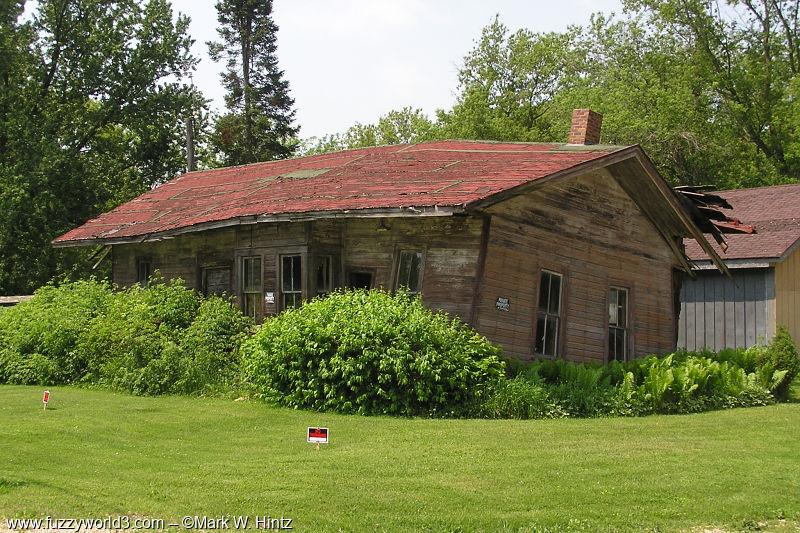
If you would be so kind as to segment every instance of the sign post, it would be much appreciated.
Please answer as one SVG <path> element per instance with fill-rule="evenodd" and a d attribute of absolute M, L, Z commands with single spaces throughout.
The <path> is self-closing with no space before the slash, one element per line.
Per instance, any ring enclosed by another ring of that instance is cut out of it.
<path fill-rule="evenodd" d="M 327 444 L 329 441 L 329 432 L 328 428 L 318 427 L 308 427 L 307 432 L 307 442 L 315 444 L 315 448 L 319 451 L 319 445 L 322 443 Z"/>
<path fill-rule="evenodd" d="M 50 391 L 49 390 L 45 390 L 43 394 L 43 406 L 44 410 L 46 410 L 49 400 L 50 395 Z"/>

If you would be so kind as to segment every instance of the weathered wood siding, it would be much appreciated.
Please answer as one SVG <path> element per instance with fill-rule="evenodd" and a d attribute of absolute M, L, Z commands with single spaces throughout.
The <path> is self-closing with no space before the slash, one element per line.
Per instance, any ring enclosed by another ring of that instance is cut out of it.
<path fill-rule="evenodd" d="M 629 288 L 629 353 L 638 355 L 670 351 L 674 348 L 675 319 L 672 286 L 673 269 L 677 264 L 669 246 L 630 198 L 607 172 L 601 171 L 574 178 L 556 181 L 539 189 L 493 206 L 483 283 L 480 295 L 476 326 L 480 332 L 503 345 L 507 353 L 522 358 L 532 358 L 540 271 L 546 269 L 563 274 L 562 319 L 558 354 L 568 359 L 586 361 L 606 361 L 608 349 L 608 297 L 611 286 Z M 509 298 L 509 311 L 497 310 L 496 302 L 499 297 Z"/>
<path fill-rule="evenodd" d="M 424 252 L 424 259 L 422 283 L 423 301 L 432 308 L 442 310 L 469 321 L 480 247 L 482 220 L 474 217 L 430 217 L 418 219 L 400 218 L 386 220 L 382 223 L 374 219 L 350 219 L 345 222 L 343 253 L 345 260 L 345 269 L 372 268 L 375 272 L 375 286 L 392 288 L 399 250 L 420 250 Z"/>
<path fill-rule="evenodd" d="M 782 262 L 775 265 L 776 309 L 776 320 L 777 324 L 786 326 L 794 339 L 800 342 L 800 249 L 797 249 Z"/>
<path fill-rule="evenodd" d="M 201 289 L 203 267 L 231 267 L 231 285 L 228 292 L 240 297 L 238 280 L 241 269 L 241 258 L 258 255 L 262 259 L 263 293 L 275 292 L 275 303 L 261 302 L 260 316 L 279 312 L 279 261 L 282 254 L 301 254 L 304 267 L 303 294 L 306 298 L 313 296 L 311 260 L 316 255 L 331 255 L 335 260 L 334 284 L 344 284 L 349 270 L 367 270 L 374 273 L 374 286 L 392 289 L 398 255 L 401 250 L 423 251 L 424 257 L 422 282 L 423 300 L 429 306 L 469 320 L 475 285 L 483 219 L 472 217 L 421 217 L 386 219 L 333 219 L 311 222 L 258 224 L 185 235 L 173 239 L 150 243 L 114 246 L 113 280 L 124 287 L 136 283 L 137 261 L 145 258 L 167 279 L 178 277 L 184 279 L 189 287 Z"/>
<path fill-rule="evenodd" d="M 772 268 L 731 270 L 732 279 L 715 271 L 699 271 L 696 279 L 683 280 L 680 293 L 681 307 L 678 331 L 678 347 L 689 350 L 701 350 L 705 348 L 717 351 L 723 348 L 749 347 L 770 340 L 775 332 L 775 280 Z"/>

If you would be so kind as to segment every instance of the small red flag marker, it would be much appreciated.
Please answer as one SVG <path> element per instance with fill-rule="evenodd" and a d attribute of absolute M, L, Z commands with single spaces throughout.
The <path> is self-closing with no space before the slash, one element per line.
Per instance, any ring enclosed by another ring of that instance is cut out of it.
<path fill-rule="evenodd" d="M 50 396 L 50 392 L 49 390 L 45 390 L 43 394 L 43 400 L 42 398 L 44 410 L 46 410 L 49 400 Z"/>

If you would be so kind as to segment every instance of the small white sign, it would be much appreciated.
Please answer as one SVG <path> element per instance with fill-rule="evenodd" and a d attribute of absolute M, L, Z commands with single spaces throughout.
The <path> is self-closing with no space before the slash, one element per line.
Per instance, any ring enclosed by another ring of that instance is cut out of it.
<path fill-rule="evenodd" d="M 307 442 L 320 444 L 321 443 L 328 443 L 329 433 L 328 428 L 318 427 L 308 427 L 307 436 Z"/>
<path fill-rule="evenodd" d="M 509 300 L 508 298 L 500 297 L 498 297 L 496 303 L 496 308 L 501 311 L 509 311 L 510 307 Z"/>
<path fill-rule="evenodd" d="M 265 295 L 265 303 L 270 304 L 274 304 L 275 302 L 275 293 L 273 292 L 266 292 Z"/>

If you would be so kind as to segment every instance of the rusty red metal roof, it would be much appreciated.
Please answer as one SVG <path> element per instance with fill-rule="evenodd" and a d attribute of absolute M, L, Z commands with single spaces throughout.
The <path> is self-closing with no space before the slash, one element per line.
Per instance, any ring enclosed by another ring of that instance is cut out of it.
<path fill-rule="evenodd" d="M 230 220 L 275 215 L 344 214 L 367 210 L 462 208 L 507 190 L 604 157 L 623 148 L 614 146 L 579 146 L 559 144 L 456 141 L 435 141 L 426 143 L 376 147 L 269 162 L 186 173 L 56 238 L 53 243 L 63 245 L 111 242 L 213 227 Z"/>
<path fill-rule="evenodd" d="M 727 252 L 723 254 L 717 244 L 711 243 L 725 260 L 763 259 L 780 258 L 800 239 L 800 184 L 721 191 L 715 193 L 726 199 L 734 209 L 729 214 L 746 224 L 755 226 L 756 234 L 733 234 L 725 236 L 728 244 Z M 693 239 L 685 239 L 687 256 L 694 261 L 709 261 L 708 257 Z"/>

